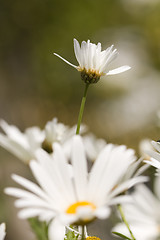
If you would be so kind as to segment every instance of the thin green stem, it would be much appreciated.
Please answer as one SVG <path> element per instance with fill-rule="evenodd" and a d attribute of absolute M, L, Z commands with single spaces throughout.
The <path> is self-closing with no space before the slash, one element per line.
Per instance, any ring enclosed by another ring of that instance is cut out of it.
<path fill-rule="evenodd" d="M 128 229 L 133 240 L 137 240 L 136 239 L 133 234 L 127 221 L 123 212 L 122 206 L 119 204 L 118 207 L 121 217 L 123 221 Z"/>
<path fill-rule="evenodd" d="M 81 228 L 82 228 L 81 236 L 81 240 L 85 240 L 85 226 L 83 224 Z"/>
<path fill-rule="evenodd" d="M 85 105 L 87 93 L 88 88 L 90 84 L 86 83 L 83 97 L 81 103 L 79 114 L 78 119 L 76 133 L 78 135 L 80 131 L 80 127 L 83 115 Z"/>

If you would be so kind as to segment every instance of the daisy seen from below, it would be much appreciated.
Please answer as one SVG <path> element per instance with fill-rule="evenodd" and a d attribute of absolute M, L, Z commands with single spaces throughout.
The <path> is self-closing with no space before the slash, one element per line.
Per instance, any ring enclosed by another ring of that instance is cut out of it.
<path fill-rule="evenodd" d="M 54 144 L 54 152 L 53 157 L 40 148 L 36 153 L 38 161 L 31 161 L 30 164 L 31 169 L 36 179 L 40 186 L 28 180 L 16 175 L 13 175 L 13 179 L 29 191 L 16 188 L 9 188 L 5 189 L 5 193 L 20 198 L 14 203 L 17 207 L 22 208 L 19 213 L 19 217 L 24 218 L 29 218 L 38 216 L 40 220 L 49 222 L 49 240 L 60 240 L 64 239 L 65 227 L 71 224 L 80 225 L 85 225 L 95 219 L 95 218 L 104 219 L 108 217 L 110 213 L 110 205 L 124 202 L 130 200 L 130 197 L 125 195 L 118 196 L 120 193 L 138 183 L 145 181 L 146 177 L 140 176 L 126 181 L 120 184 L 119 183 L 130 165 L 135 161 L 134 151 L 123 146 L 116 146 L 109 144 L 105 146 L 98 156 L 89 173 L 87 169 L 87 163 L 82 138 L 78 135 L 73 137 L 71 153 L 71 164 L 68 164 L 61 146 L 57 143 Z"/>
<path fill-rule="evenodd" d="M 130 69 L 130 67 L 126 65 L 112 70 L 109 70 L 108 65 L 113 61 L 114 61 L 118 54 L 117 49 L 113 49 L 113 45 L 102 51 L 100 41 L 97 45 L 92 43 L 91 43 L 89 39 L 87 42 L 83 41 L 80 46 L 79 42 L 75 39 L 74 40 L 74 50 L 77 61 L 78 61 L 79 65 L 77 66 L 69 62 L 56 53 L 53 54 L 57 56 L 60 58 L 68 64 L 75 68 L 81 73 L 81 77 L 84 82 L 87 83 L 97 83 L 99 80 L 101 76 L 118 74 L 126 71 Z"/>
<path fill-rule="evenodd" d="M 6 234 L 5 227 L 6 229 L 5 224 L 6 223 L 1 223 L 3 224 L 0 224 L 0 240 L 4 240 Z"/>
<path fill-rule="evenodd" d="M 159 176 L 155 179 L 154 186 L 154 194 L 144 185 L 135 186 L 137 187 L 132 195 L 133 199 L 133 203 L 127 204 L 122 205 L 124 212 L 131 229 L 134 233 L 135 238 L 138 240 L 152 240 L 159 239 L 160 235 L 160 187 L 159 189 L 160 183 L 160 176 Z M 127 230 L 126 226 L 122 223 L 120 223 L 115 226 L 112 230 L 123 234 L 128 237 L 130 237 L 129 233 Z"/>

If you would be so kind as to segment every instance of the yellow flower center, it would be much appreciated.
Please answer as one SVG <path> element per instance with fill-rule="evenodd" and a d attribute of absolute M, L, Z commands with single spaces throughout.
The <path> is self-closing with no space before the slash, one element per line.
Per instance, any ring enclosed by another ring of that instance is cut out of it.
<path fill-rule="evenodd" d="M 95 236 L 89 236 L 85 239 L 88 240 L 101 240 L 101 239 Z"/>
<path fill-rule="evenodd" d="M 75 203 L 71 205 L 70 205 L 66 211 L 67 214 L 75 214 L 77 212 L 77 208 L 80 207 L 86 207 L 84 206 L 89 207 L 94 210 L 95 208 L 96 210 L 96 207 L 93 203 L 85 201 L 80 201 Z"/>

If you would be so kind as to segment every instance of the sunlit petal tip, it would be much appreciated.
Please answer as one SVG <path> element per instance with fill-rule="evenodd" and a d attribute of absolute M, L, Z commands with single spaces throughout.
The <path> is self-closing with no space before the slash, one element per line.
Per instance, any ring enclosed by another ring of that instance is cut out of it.
<path fill-rule="evenodd" d="M 15 174 L 11 174 L 11 178 L 14 180 L 16 180 L 18 175 Z"/>
<path fill-rule="evenodd" d="M 130 70 L 131 68 L 132 67 L 126 65 L 112 70 L 111 70 L 107 73 L 105 74 L 108 75 L 113 75 L 117 74 Z"/>
<path fill-rule="evenodd" d="M 77 39 L 75 38 L 73 39 L 74 45 L 74 46 L 77 45 L 79 46 L 79 43 Z"/>

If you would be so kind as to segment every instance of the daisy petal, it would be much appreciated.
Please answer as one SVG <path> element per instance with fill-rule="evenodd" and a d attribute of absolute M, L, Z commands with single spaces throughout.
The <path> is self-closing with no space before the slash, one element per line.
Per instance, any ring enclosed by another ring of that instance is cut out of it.
<path fill-rule="evenodd" d="M 105 74 L 108 75 L 113 75 L 121 73 L 126 71 L 130 69 L 131 69 L 131 67 L 126 65 L 127 66 L 124 66 L 111 70 L 107 73 Z"/>
<path fill-rule="evenodd" d="M 64 240 L 65 234 L 65 228 L 64 226 L 58 219 L 54 219 L 49 225 L 48 233 L 49 237 L 50 240 Z"/>
<path fill-rule="evenodd" d="M 59 55 L 55 53 L 53 53 L 54 55 L 58 57 L 71 66 L 77 69 L 77 66 L 76 66 L 65 59 Z"/>

